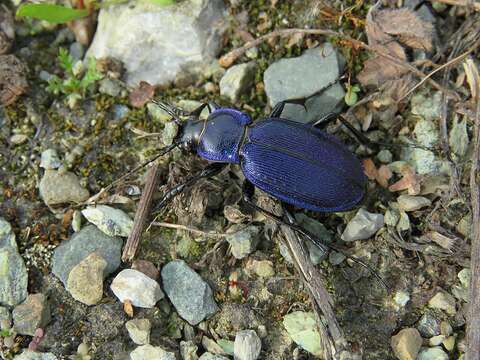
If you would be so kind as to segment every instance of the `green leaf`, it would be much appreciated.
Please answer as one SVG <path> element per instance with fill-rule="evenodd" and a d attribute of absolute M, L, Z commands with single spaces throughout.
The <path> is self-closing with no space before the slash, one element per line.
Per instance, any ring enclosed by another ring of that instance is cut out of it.
<path fill-rule="evenodd" d="M 358 96 L 356 91 L 351 91 L 352 88 L 349 88 L 346 94 L 344 99 L 346 104 L 349 106 L 353 106 L 358 100 Z"/>
<path fill-rule="evenodd" d="M 155 5 L 162 6 L 166 6 L 174 4 L 176 2 L 173 0 L 149 0 L 147 1 Z"/>
<path fill-rule="evenodd" d="M 74 62 L 73 58 L 65 48 L 60 48 L 59 51 L 59 56 L 58 56 L 60 63 L 60 65 L 62 68 L 68 75 L 73 76 L 73 62 Z"/>
<path fill-rule="evenodd" d="M 44 20 L 51 23 L 63 23 L 84 17 L 88 16 L 88 11 L 84 9 L 80 10 L 66 7 L 58 5 L 48 4 L 22 4 L 18 9 L 15 16 L 27 17 L 36 18 L 34 19 Z"/>

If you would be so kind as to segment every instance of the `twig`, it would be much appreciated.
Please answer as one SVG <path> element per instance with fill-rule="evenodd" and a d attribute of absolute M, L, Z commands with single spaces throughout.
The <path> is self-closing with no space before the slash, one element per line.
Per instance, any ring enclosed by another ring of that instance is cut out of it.
<path fill-rule="evenodd" d="M 141 235 L 144 229 L 147 217 L 148 217 L 151 203 L 158 179 L 158 164 L 154 164 L 148 172 L 144 190 L 143 192 L 135 215 L 133 229 L 125 245 L 122 256 L 122 261 L 126 262 L 132 260 L 135 255 L 137 249 L 140 242 Z"/>
<path fill-rule="evenodd" d="M 214 232 L 208 232 L 204 231 L 184 225 L 162 222 L 152 222 L 151 225 L 156 226 L 164 227 L 174 229 L 178 229 L 187 231 L 199 234 L 200 235 L 216 237 L 223 237 L 229 234 Z"/>
<path fill-rule="evenodd" d="M 272 38 L 288 36 L 299 33 L 306 34 L 335 36 L 345 40 L 351 43 L 355 46 L 367 50 L 396 63 L 414 74 L 418 77 L 422 79 L 426 77 L 424 73 L 408 63 L 388 53 L 377 47 L 371 46 L 359 40 L 350 37 L 341 33 L 332 30 L 322 29 L 280 29 L 264 35 L 252 41 L 247 42 L 244 46 L 233 50 L 221 57 L 219 61 L 220 65 L 224 67 L 228 67 L 232 64 L 249 49 L 258 45 L 267 40 Z M 438 90 L 443 92 L 459 101 L 459 95 L 447 89 L 437 82 L 430 78 L 427 78 L 430 84 Z"/>
<path fill-rule="evenodd" d="M 443 3 L 449 5 L 458 6 L 462 6 L 472 8 L 476 11 L 480 11 L 480 2 L 475 1 L 463 0 L 435 0 L 435 2 Z"/>
<path fill-rule="evenodd" d="M 479 173 L 480 165 L 480 100 L 477 96 L 476 103 L 476 109 L 474 131 L 474 151 L 472 157 L 472 162 L 470 175 L 471 200 L 473 212 L 473 230 L 471 246 L 471 267 L 470 301 L 467 319 L 467 346 L 466 359 L 471 360 L 480 360 L 480 327 L 480 185 L 477 178 Z"/>

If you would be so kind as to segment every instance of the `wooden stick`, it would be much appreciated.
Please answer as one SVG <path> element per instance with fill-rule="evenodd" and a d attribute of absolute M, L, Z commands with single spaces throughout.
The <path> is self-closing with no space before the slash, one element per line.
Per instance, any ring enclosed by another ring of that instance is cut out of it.
<path fill-rule="evenodd" d="M 131 233 L 127 240 L 123 251 L 122 258 L 123 262 L 131 261 L 135 255 L 140 242 L 141 236 L 145 226 L 146 220 L 148 217 L 153 196 L 157 184 L 159 164 L 154 164 L 147 173 L 147 178 L 143 192 L 135 215 L 133 228 Z"/>
<path fill-rule="evenodd" d="M 473 213 L 472 220 L 473 232 L 471 246 L 471 276 L 469 308 L 467 315 L 467 345 L 466 360 L 480 360 L 480 265 L 480 185 L 477 178 L 479 174 L 480 164 L 480 99 L 476 98 L 476 108 L 474 132 L 474 149 L 470 174 L 471 201 Z"/>

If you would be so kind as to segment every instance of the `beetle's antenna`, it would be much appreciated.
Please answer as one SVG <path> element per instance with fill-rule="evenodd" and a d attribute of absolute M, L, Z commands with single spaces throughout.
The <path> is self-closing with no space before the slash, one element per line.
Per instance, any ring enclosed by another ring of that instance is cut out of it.
<path fill-rule="evenodd" d="M 160 108 L 169 114 L 177 125 L 182 125 L 183 121 L 182 122 L 181 116 L 186 116 L 189 114 L 184 111 L 169 104 L 162 101 L 157 100 L 153 99 L 152 102 L 159 106 Z"/>

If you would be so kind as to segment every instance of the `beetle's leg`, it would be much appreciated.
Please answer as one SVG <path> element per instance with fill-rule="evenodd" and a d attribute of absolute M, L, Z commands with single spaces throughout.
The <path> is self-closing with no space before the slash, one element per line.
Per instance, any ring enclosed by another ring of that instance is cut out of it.
<path fill-rule="evenodd" d="M 194 117 L 198 119 L 201 113 L 205 107 L 209 106 L 209 104 L 205 103 L 202 104 L 189 113 L 189 115 Z"/>
<path fill-rule="evenodd" d="M 325 126 L 333 120 L 337 119 L 337 118 L 339 115 L 337 113 L 331 112 L 329 113 L 328 113 L 318 120 L 314 120 L 306 124 L 312 125 L 310 126 L 318 128 L 322 128 Z"/>
<path fill-rule="evenodd" d="M 216 110 L 219 109 L 220 109 L 220 107 L 215 101 L 211 100 L 207 102 L 209 103 L 208 104 L 210 112 L 211 113 Z"/>
<path fill-rule="evenodd" d="M 273 108 L 270 114 L 269 113 L 269 118 L 280 118 L 283 111 L 285 105 L 288 104 L 295 104 L 300 105 L 304 107 L 305 111 L 307 111 L 305 103 L 306 103 L 307 98 L 299 98 L 297 99 L 289 99 L 278 102 Z"/>
<path fill-rule="evenodd" d="M 161 209 L 176 196 L 183 192 L 186 188 L 196 183 L 199 179 L 209 178 L 216 175 L 222 171 L 227 165 L 227 163 L 212 163 L 207 166 L 201 171 L 197 174 L 188 178 L 185 182 L 177 185 L 165 193 L 162 198 L 159 202 L 155 207 L 153 211 L 155 212 Z"/>

